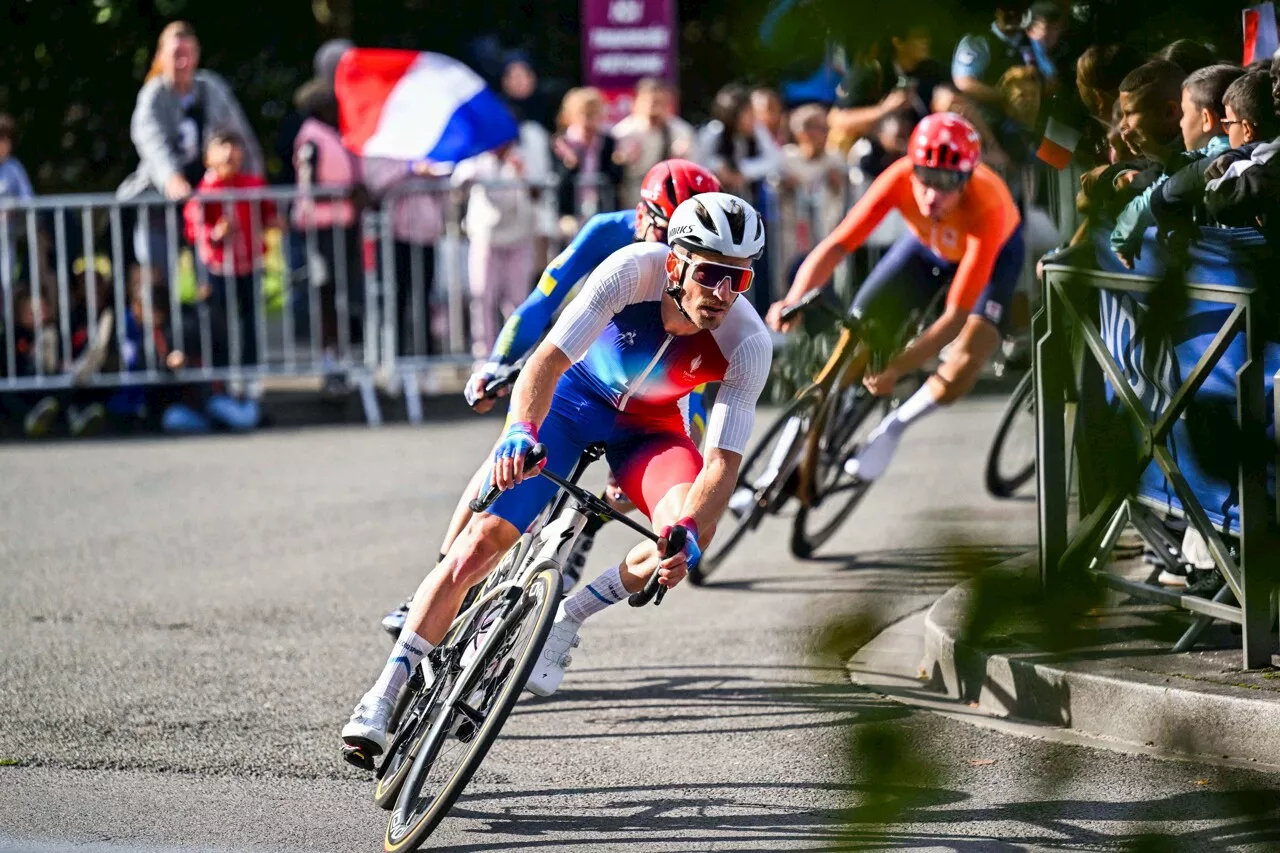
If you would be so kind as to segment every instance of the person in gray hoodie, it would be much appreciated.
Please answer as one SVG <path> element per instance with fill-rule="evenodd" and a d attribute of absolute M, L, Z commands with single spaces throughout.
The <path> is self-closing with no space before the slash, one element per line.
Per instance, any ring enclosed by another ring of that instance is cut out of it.
<path fill-rule="evenodd" d="M 118 188 L 117 197 L 122 200 L 141 200 L 144 195 L 158 193 L 172 202 L 187 199 L 204 174 L 202 153 L 214 132 L 233 132 L 245 141 L 244 172 L 263 175 L 263 155 L 248 120 L 225 79 L 213 72 L 199 68 L 199 43 L 192 25 L 178 20 L 166 26 L 160 36 L 151 68 L 139 93 L 131 121 L 131 136 L 140 161 L 137 169 Z M 162 209 L 152 210 L 149 222 L 139 222 L 133 239 L 137 261 L 168 271 L 170 239 L 166 231 Z M 172 237 L 175 248 L 181 229 L 177 229 Z"/>

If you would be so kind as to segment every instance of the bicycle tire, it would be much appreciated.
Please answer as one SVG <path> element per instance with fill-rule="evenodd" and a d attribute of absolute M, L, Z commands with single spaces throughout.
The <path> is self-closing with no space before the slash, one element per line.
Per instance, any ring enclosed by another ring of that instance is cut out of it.
<path fill-rule="evenodd" d="M 1028 410 L 1034 415 L 1034 395 L 1033 374 L 1029 372 L 1020 380 L 1003 412 L 988 454 L 985 476 L 986 486 L 990 494 L 998 498 L 1010 498 L 1035 475 L 1035 457 L 1018 469 L 1010 476 L 1004 476 L 1002 463 L 1014 423 L 1022 412 Z"/>
<path fill-rule="evenodd" d="M 843 524 L 870 488 L 871 483 L 855 484 L 851 482 L 834 488 L 844 478 L 843 465 L 845 458 L 853 452 L 861 428 L 870 422 L 871 416 L 879 409 L 888 410 L 890 403 L 887 399 L 872 396 L 857 384 L 843 391 L 841 395 L 852 395 L 851 409 L 846 416 L 832 419 L 831 414 L 840 399 L 831 396 L 823 425 L 824 434 L 817 449 L 820 458 L 815 462 L 812 493 L 807 501 L 802 501 L 793 519 L 790 547 L 793 555 L 800 559 L 809 559 Z M 820 504 L 834 496 L 839 489 L 848 489 L 848 496 L 829 520 L 819 523 L 817 530 L 808 530 L 815 511 Z M 828 471 L 835 471 L 835 478 L 826 483 Z"/>
<path fill-rule="evenodd" d="M 380 766 L 375 783 L 373 799 L 376 805 L 385 810 L 393 807 L 406 774 L 412 762 L 403 760 L 406 756 L 415 754 L 430 731 L 430 725 L 417 727 L 416 714 L 429 714 L 429 706 L 436 691 L 436 684 L 426 691 L 406 689 L 398 698 L 389 727 L 391 739 Z M 417 728 L 416 732 L 401 739 L 401 724 L 407 719 Z M 411 686 L 415 679 L 410 679 Z"/>
<path fill-rule="evenodd" d="M 533 628 L 523 649 L 516 655 L 513 665 L 493 699 L 484 721 L 472 736 L 465 756 L 425 809 L 397 840 L 392 838 L 394 829 L 404 798 L 417 796 L 434 762 L 434 756 L 428 757 L 440 744 L 426 744 L 416 758 L 400 790 L 384 839 L 385 853 L 404 853 L 418 848 L 442 821 L 485 757 L 508 717 L 527 681 L 550 632 L 560 600 L 561 574 L 558 566 L 550 560 L 538 565 L 525 589 L 536 598 L 525 614 L 507 630 L 517 630 L 533 618 Z M 448 734 L 440 730 L 438 741 Z"/>
<path fill-rule="evenodd" d="M 735 489 L 748 488 L 760 493 L 748 512 L 740 517 L 728 510 L 724 513 L 712 545 L 697 566 L 689 569 L 688 578 L 694 586 L 705 586 L 709 575 L 721 566 L 732 549 L 755 527 L 766 513 L 776 511 L 789 495 L 774 481 L 764 488 L 753 487 L 752 470 L 774 443 L 790 420 L 806 409 L 816 409 L 822 399 L 821 389 L 814 386 L 794 399 L 765 431 L 741 465 Z M 797 437 L 797 441 L 803 442 L 808 431 L 805 427 Z"/>

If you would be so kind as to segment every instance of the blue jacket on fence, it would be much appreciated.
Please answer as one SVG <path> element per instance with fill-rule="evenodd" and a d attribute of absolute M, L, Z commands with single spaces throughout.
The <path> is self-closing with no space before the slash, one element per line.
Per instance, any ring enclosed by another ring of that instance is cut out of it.
<path fill-rule="evenodd" d="M 1157 222 L 1151 211 L 1151 200 L 1158 187 L 1173 174 L 1200 160 L 1215 158 L 1231 149 L 1226 135 L 1214 136 L 1205 148 L 1178 154 L 1175 168 L 1169 170 L 1138 196 L 1130 201 L 1119 215 L 1110 236 L 1110 246 L 1113 252 L 1130 259 L 1136 257 L 1140 251 L 1145 230 Z"/>

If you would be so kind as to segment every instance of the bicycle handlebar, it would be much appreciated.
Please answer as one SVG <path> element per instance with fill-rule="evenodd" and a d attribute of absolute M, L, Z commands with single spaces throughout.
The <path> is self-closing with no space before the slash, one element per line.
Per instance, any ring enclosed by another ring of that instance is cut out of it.
<path fill-rule="evenodd" d="M 657 544 L 661 537 L 615 509 L 602 499 L 551 471 L 544 468 L 539 475 L 549 479 L 567 492 L 587 511 L 615 520 Z M 642 606 L 653 600 L 656 605 L 661 603 L 668 588 L 658 583 L 658 573 L 655 569 L 642 591 L 629 596 L 628 601 L 632 607 Z M 688 530 L 678 525 L 672 528 L 668 536 L 668 547 L 662 555 L 664 559 L 683 549 L 687 541 Z M 468 505 L 473 513 L 484 512 L 491 506 L 501 492 L 496 486 L 491 485 L 482 497 L 471 500 Z M 528 473 L 546 458 L 547 452 L 545 445 L 538 443 L 526 454 L 524 468 Z"/>
<path fill-rule="evenodd" d="M 488 489 L 481 496 L 471 500 L 468 504 L 469 509 L 474 513 L 486 512 L 502 492 L 496 485 L 491 483 Z M 547 451 L 544 445 L 538 443 L 525 455 L 524 471 L 528 473 L 545 459 Z"/>
<path fill-rule="evenodd" d="M 812 291 L 799 301 L 782 309 L 780 317 L 783 322 L 788 322 L 801 313 L 822 297 L 826 288 L 819 288 Z M 829 306 L 819 306 L 827 308 L 830 312 Z"/>
<path fill-rule="evenodd" d="M 513 385 L 520 374 L 522 365 L 517 364 L 508 366 L 504 366 L 484 385 L 482 399 L 494 399 L 498 397 L 499 392 Z"/>

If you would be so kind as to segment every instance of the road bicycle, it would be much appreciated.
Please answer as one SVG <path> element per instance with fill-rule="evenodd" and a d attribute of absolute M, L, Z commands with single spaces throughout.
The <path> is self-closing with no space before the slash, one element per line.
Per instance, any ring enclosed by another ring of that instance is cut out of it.
<path fill-rule="evenodd" d="M 706 584 L 708 576 L 722 565 L 733 548 L 767 516 L 776 514 L 794 498 L 798 501 L 792 525 L 790 548 L 795 557 L 807 559 L 832 537 L 869 490 L 871 484 L 845 474 L 844 461 L 857 452 L 874 426 L 896 405 L 896 398 L 875 397 L 860 384 L 867 367 L 878 371 L 893 352 L 921 330 L 937 308 L 937 299 L 891 331 L 869 318 L 862 319 L 840 313 L 824 302 L 825 291 L 818 289 L 782 313 L 787 321 L 813 306 L 835 317 L 841 331 L 829 358 L 810 384 L 801 389 L 745 456 L 728 510 L 718 526 L 717 539 L 688 577 L 696 585 Z M 905 390 L 922 377 L 904 377 L 898 386 Z"/>
<path fill-rule="evenodd" d="M 1003 412 L 989 451 L 985 471 L 985 482 L 988 490 L 994 497 L 1011 498 L 1034 476 L 1036 468 L 1036 416 L 1033 371 L 1028 370 L 1016 387 Z"/>
<path fill-rule="evenodd" d="M 391 812 L 383 844 L 387 853 L 401 853 L 418 848 L 439 825 L 487 755 L 527 681 L 550 632 L 560 598 L 563 564 L 590 517 L 599 514 L 621 523 L 656 543 L 659 537 L 576 484 L 587 467 L 605 453 L 604 444 L 593 444 L 586 449 L 566 479 L 544 469 L 540 474 L 561 486 L 554 500 L 507 553 L 452 624 L 444 640 L 412 675 L 404 691 L 386 753 L 376 769 L 374 802 Z M 661 602 L 666 591 L 655 570 L 643 590 L 628 597 L 632 607 Z M 670 531 L 664 556 L 683 550 L 688 532 L 679 525 Z M 499 497 L 497 487 L 492 487 L 469 505 L 473 512 L 484 512 Z M 526 471 L 531 471 L 545 458 L 546 450 L 540 443 L 526 457 Z M 347 754 L 348 760 L 373 770 L 372 756 Z"/>

